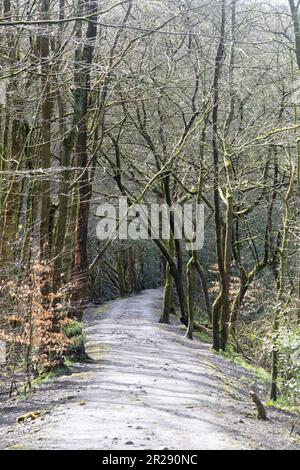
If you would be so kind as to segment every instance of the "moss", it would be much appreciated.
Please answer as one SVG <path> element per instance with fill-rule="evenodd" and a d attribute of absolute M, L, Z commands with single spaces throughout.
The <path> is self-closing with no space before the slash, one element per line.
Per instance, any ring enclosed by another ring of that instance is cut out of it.
<path fill-rule="evenodd" d="M 64 363 L 65 367 L 69 370 L 76 362 L 75 360 L 70 357 L 66 357 L 64 361 Z"/>
<path fill-rule="evenodd" d="M 71 363 L 70 359 L 69 361 L 65 360 L 64 365 L 59 366 L 55 368 L 50 371 L 41 373 L 41 374 L 32 381 L 32 386 L 37 387 L 48 381 L 61 376 L 66 375 L 70 373 L 70 368 L 68 367 L 72 364 Z"/>
<path fill-rule="evenodd" d="M 107 311 L 107 305 L 102 305 L 104 306 L 97 306 L 96 311 L 97 314 L 101 315 L 106 313 Z M 120 299 L 121 299 L 121 297 L 117 297 Z"/>

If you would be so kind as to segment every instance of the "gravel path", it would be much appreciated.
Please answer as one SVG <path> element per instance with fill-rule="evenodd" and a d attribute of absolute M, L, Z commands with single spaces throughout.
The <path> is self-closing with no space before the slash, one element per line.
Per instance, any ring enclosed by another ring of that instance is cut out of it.
<path fill-rule="evenodd" d="M 292 417 L 276 410 L 270 410 L 270 421 L 266 423 L 257 422 L 249 394 L 248 384 L 250 379 L 245 372 L 212 353 L 207 345 L 186 340 L 178 324 L 171 326 L 158 324 L 162 294 L 161 290 L 148 290 L 139 295 L 108 303 L 104 308 L 89 308 L 86 315 L 87 333 L 87 351 L 94 360 L 93 364 L 74 366 L 71 376 L 64 375 L 45 384 L 26 400 L 13 400 L 0 412 L 0 448 L 17 449 L 187 449 L 283 449 L 295 447 L 289 435 Z M 47 411 L 39 419 L 17 426 L 15 419 L 23 413 L 37 410 Z"/>

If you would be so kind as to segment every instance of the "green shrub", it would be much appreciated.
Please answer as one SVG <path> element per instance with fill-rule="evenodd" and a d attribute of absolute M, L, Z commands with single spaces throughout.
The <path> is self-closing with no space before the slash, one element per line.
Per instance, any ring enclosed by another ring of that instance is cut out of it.
<path fill-rule="evenodd" d="M 283 394 L 291 398 L 296 402 L 300 401 L 300 327 L 294 330 L 290 330 L 286 327 L 281 327 L 278 342 L 279 357 L 280 363 L 281 389 Z"/>
<path fill-rule="evenodd" d="M 85 338 L 84 331 L 84 323 L 73 320 L 68 323 L 68 325 L 67 325 L 62 328 L 62 332 L 65 336 L 71 340 L 72 344 L 72 348 L 76 349 L 83 343 Z"/>

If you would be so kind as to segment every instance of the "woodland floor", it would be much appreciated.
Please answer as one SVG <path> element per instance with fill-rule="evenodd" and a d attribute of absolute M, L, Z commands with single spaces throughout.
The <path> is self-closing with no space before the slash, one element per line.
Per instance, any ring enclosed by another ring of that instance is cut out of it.
<path fill-rule="evenodd" d="M 266 422 L 256 421 L 256 414 L 248 392 L 253 388 L 263 395 L 263 387 L 252 374 L 211 352 L 209 346 L 197 341 L 191 342 L 184 338 L 184 333 L 176 321 L 172 325 L 161 325 L 157 323 L 161 307 L 162 292 L 158 290 L 148 290 L 139 295 L 111 302 L 99 308 L 89 308 L 86 314 L 87 351 L 94 360 L 92 364 L 74 364 L 69 373 L 53 378 L 36 389 L 27 399 L 16 398 L 7 402 L 0 407 L 0 449 L 159 449 L 194 449 L 199 450 L 218 449 L 298 449 L 295 436 L 289 436 L 295 417 L 273 408 L 268 411 L 270 420 Z M 16 418 L 34 410 L 46 412 L 39 418 L 24 424 L 16 425 Z"/>

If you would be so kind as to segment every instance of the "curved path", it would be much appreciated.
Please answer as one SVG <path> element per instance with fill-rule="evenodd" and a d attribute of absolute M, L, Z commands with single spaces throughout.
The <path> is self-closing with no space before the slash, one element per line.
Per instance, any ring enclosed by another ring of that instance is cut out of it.
<path fill-rule="evenodd" d="M 87 351 L 95 361 L 69 376 L 66 386 L 65 377 L 56 380 L 52 389 L 54 395 L 56 383 L 58 401 L 48 415 L 27 425 L 18 426 L 18 430 L 10 429 L 12 436 L 9 448 L 62 449 L 216 449 L 256 448 L 262 444 L 254 441 L 261 434 L 263 436 L 273 431 L 265 429 L 269 424 L 256 422 L 254 418 L 248 420 L 240 414 L 244 407 L 242 400 L 235 392 L 235 384 L 227 380 L 222 372 L 222 365 L 226 367 L 226 362 L 212 354 L 207 346 L 201 343 L 188 341 L 179 326 L 161 325 L 157 323 L 161 307 L 162 293 L 158 290 L 148 290 L 139 295 L 111 302 L 104 307 L 88 309 L 86 317 L 87 329 Z M 35 406 L 45 400 L 45 390 L 39 400 L 37 395 Z M 61 388 L 65 393 L 64 386 L 70 395 L 61 397 Z M 252 404 L 249 400 L 249 411 L 253 414 Z M 270 445 L 265 443 L 264 447 L 269 448 L 277 444 Z M 282 445 L 282 437 L 278 446 Z"/>

